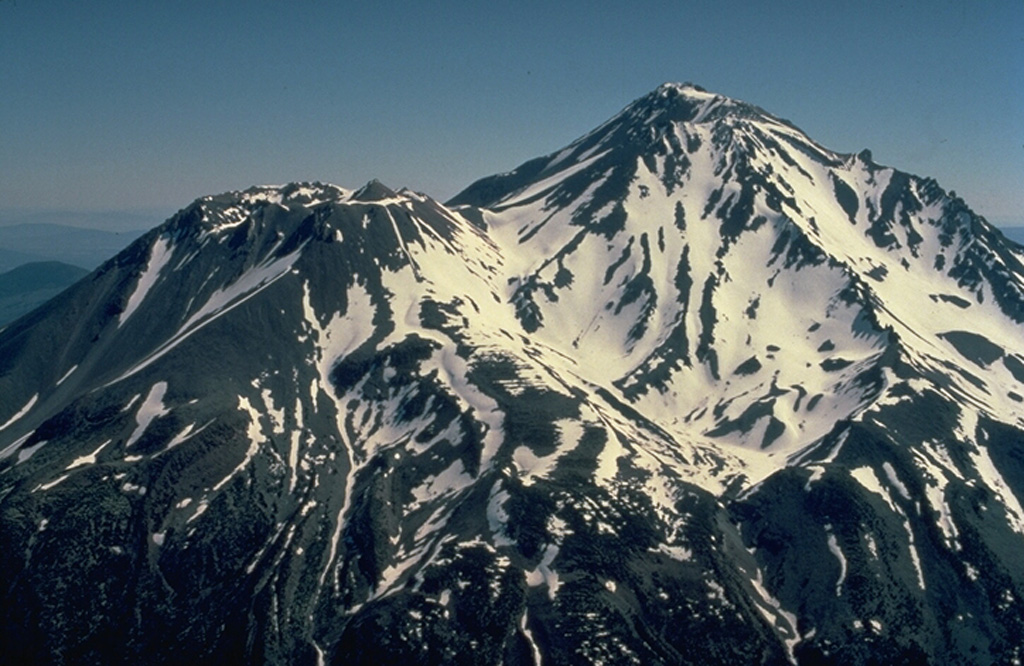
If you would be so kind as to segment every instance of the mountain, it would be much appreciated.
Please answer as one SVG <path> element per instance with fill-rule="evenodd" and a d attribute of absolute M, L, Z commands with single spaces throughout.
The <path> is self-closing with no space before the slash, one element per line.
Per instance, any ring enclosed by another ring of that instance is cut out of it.
<path fill-rule="evenodd" d="M 36 308 L 88 273 L 85 269 L 58 262 L 34 262 L 22 265 L 5 273 L 0 273 L 0 326 L 5 324 Z"/>
<path fill-rule="evenodd" d="M 0 271 L 7 271 L 30 262 L 56 261 L 92 270 L 116 254 L 141 235 L 142 231 L 130 231 L 116 232 L 37 221 L 0 225 Z"/>
<path fill-rule="evenodd" d="M 46 305 L 0 331 L 0 626 L 6 656 L 17 663 L 230 662 L 369 664 L 1010 663 L 1021 658 L 1024 524 L 1024 252 L 937 183 L 819 146 L 791 124 L 751 105 L 687 85 L 665 84 L 564 149 L 473 184 L 446 204 L 374 181 L 355 191 L 317 183 L 262 187 L 198 199 Z"/>

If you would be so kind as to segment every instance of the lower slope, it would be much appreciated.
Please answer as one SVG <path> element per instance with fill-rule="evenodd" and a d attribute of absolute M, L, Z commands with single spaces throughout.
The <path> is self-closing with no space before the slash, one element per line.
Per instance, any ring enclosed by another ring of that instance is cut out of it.
<path fill-rule="evenodd" d="M 877 307 L 882 298 L 829 261 L 786 264 L 784 244 L 772 290 L 753 284 L 740 264 L 761 260 L 771 223 L 735 242 L 704 313 L 717 321 L 705 353 L 717 350 L 717 370 L 698 358 L 701 306 L 690 311 L 694 355 L 661 381 L 654 366 L 597 353 L 575 357 L 572 335 L 524 330 L 507 279 L 521 258 L 461 214 L 419 196 L 374 185 L 352 194 L 336 188 L 265 188 L 197 202 L 47 306 L 0 333 L 0 633 L 6 656 L 17 662 L 94 663 L 212 661 L 290 663 L 738 663 L 1009 662 L 1022 656 L 1024 577 L 1015 562 L 1024 536 L 1024 435 L 1011 416 L 1024 382 L 1024 356 L 1004 325 L 991 324 L 990 304 L 942 289 L 934 307 L 990 314 L 930 333 L 922 345 L 901 313 Z M 660 328 L 641 359 L 656 359 L 672 338 Z M 643 269 L 642 241 L 622 266 Z M 649 320 L 669 322 L 681 311 L 672 304 Z"/>

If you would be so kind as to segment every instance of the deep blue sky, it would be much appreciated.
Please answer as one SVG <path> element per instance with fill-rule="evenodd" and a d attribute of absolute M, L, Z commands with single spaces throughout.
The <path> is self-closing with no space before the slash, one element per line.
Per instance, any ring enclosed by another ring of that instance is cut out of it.
<path fill-rule="evenodd" d="M 901 2 L 887 1 L 554 2 L 451 3 L 286 1 L 0 0 L 0 211 L 146 211 L 162 219 L 201 195 L 258 184 L 317 179 L 354 188 L 375 177 L 394 187 L 408 186 L 444 200 L 477 179 L 565 145 L 664 81 L 692 81 L 710 90 L 743 99 L 794 122 L 823 145 L 847 153 L 870 147 L 877 162 L 933 177 L 993 222 L 1024 224 L 1024 1 L 1014 0 Z"/>

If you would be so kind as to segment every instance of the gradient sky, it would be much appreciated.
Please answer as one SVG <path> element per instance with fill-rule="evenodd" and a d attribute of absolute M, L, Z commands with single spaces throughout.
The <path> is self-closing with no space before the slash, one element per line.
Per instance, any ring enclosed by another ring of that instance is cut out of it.
<path fill-rule="evenodd" d="M 201 195 L 262 184 L 315 179 L 355 188 L 372 178 L 446 199 L 476 179 L 562 147 L 665 81 L 691 81 L 715 92 L 746 100 L 790 120 L 828 148 L 848 153 L 870 148 L 877 162 L 936 179 L 947 189 L 955 189 L 975 211 L 1000 224 L 1024 224 L 1024 2 L 1017 0 L 898 2 L 747 1 L 693 2 L 375 2 L 186 0 L 130 1 L 0 0 L 0 211 L 142 211 L 163 219 Z"/>

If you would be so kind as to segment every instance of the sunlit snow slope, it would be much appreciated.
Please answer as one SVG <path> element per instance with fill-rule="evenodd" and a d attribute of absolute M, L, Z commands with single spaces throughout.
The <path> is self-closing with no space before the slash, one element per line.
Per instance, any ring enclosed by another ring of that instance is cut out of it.
<path fill-rule="evenodd" d="M 872 163 L 870 154 L 835 154 L 759 108 L 687 85 L 666 84 L 562 150 L 477 182 L 446 204 L 374 182 L 354 191 L 316 183 L 257 188 L 199 199 L 46 306 L 0 329 L 0 645 L 17 662 L 228 661 L 286 663 L 1009 663 L 1021 658 L 1024 525 L 1024 253 L 934 182 Z"/>

